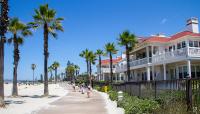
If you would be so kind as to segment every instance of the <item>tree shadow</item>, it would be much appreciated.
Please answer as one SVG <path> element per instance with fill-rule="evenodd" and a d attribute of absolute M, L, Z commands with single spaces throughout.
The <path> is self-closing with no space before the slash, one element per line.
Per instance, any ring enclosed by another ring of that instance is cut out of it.
<path fill-rule="evenodd" d="M 6 100 L 3 102 L 7 105 L 12 104 L 21 104 L 25 103 L 25 101 L 17 100 L 18 101 L 10 100 Z"/>
<path fill-rule="evenodd" d="M 45 96 L 43 95 L 33 95 L 31 96 L 27 95 L 23 95 L 20 97 L 24 97 L 35 98 L 46 98 L 44 97 L 51 98 L 55 98 L 60 96 L 54 95 Z"/>

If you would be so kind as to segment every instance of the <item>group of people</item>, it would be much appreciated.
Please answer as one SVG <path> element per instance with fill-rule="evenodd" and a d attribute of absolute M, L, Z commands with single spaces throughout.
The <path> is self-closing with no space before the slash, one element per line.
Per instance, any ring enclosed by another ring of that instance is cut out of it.
<path fill-rule="evenodd" d="M 80 92 L 83 94 L 85 94 L 85 91 L 87 93 L 87 97 L 90 98 L 91 96 L 92 88 L 89 84 L 88 86 L 83 83 L 79 85 L 78 84 L 79 89 L 79 93 Z M 72 85 L 74 92 L 76 92 L 76 85 L 74 82 Z"/>

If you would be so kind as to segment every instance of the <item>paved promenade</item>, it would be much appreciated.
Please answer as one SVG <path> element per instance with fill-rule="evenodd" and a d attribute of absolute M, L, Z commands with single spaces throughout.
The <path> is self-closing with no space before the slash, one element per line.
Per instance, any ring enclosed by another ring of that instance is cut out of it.
<path fill-rule="evenodd" d="M 66 88 L 69 92 L 67 95 L 60 99 L 50 104 L 50 107 L 42 109 L 37 112 L 37 114 L 107 114 L 107 111 L 105 107 L 105 102 L 103 98 L 97 93 L 93 91 L 92 93 L 92 97 L 91 98 L 87 98 L 86 92 L 85 94 L 81 94 L 81 93 L 77 91 L 73 93 L 72 86 L 67 85 Z"/>

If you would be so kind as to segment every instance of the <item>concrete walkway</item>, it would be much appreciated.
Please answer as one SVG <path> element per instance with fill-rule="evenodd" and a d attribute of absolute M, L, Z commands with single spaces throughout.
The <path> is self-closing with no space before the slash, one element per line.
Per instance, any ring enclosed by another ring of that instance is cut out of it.
<path fill-rule="evenodd" d="M 104 99 L 97 93 L 93 91 L 92 94 L 91 98 L 87 98 L 86 92 L 85 94 L 81 94 L 81 93 L 77 91 L 78 92 L 73 92 L 72 87 L 71 85 L 67 85 L 66 88 L 69 92 L 67 95 L 56 101 L 50 104 L 50 107 L 46 109 L 42 109 L 37 112 L 37 114 L 107 114 L 107 110 L 105 107 L 106 104 L 105 103 Z"/>

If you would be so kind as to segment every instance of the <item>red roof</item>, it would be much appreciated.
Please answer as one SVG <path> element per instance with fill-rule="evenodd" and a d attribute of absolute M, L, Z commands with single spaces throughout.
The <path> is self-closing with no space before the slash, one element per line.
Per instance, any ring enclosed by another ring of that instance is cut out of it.
<path fill-rule="evenodd" d="M 188 35 L 191 36 L 200 36 L 200 34 L 199 33 L 195 33 L 188 31 L 184 31 L 182 32 L 181 32 L 171 36 L 172 37 L 162 37 L 156 36 L 148 37 L 140 39 L 142 42 L 167 42 L 177 39 L 181 38 Z"/>
<path fill-rule="evenodd" d="M 122 57 L 117 57 L 119 58 L 112 59 L 113 63 L 114 64 L 115 64 L 122 60 Z M 110 63 L 110 59 L 105 59 L 107 60 L 102 60 L 101 63 L 102 65 L 106 65 Z"/>

